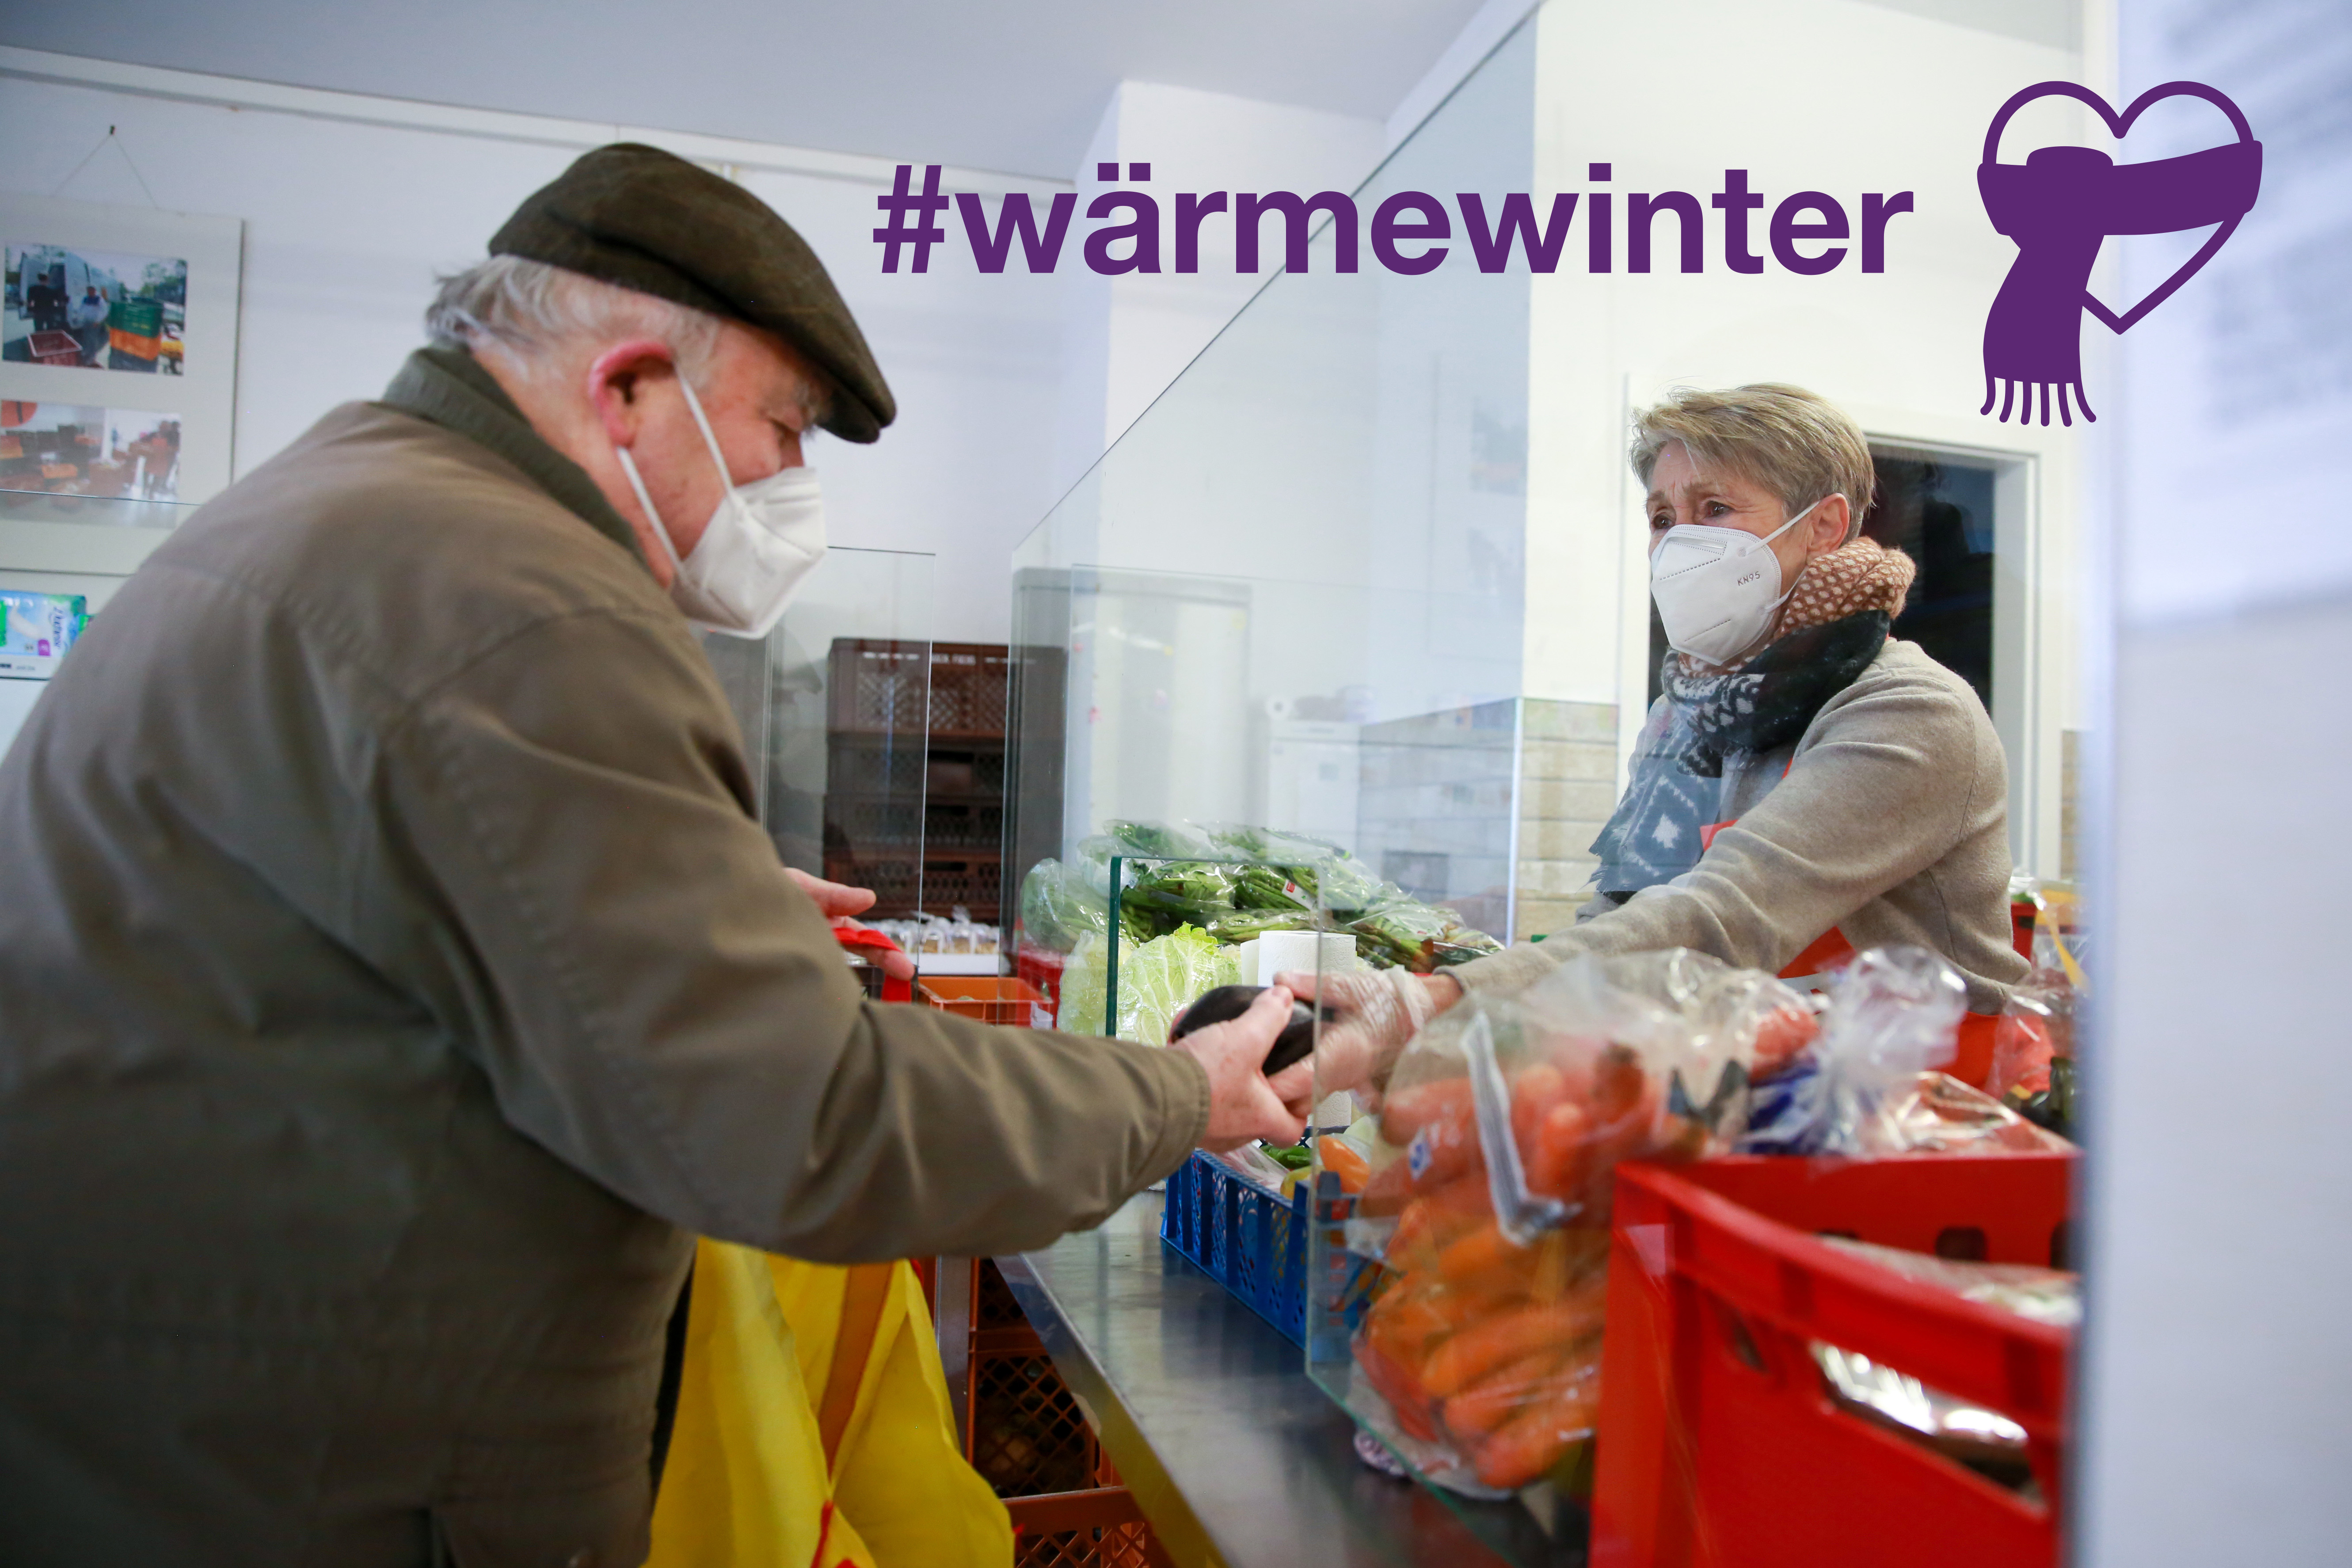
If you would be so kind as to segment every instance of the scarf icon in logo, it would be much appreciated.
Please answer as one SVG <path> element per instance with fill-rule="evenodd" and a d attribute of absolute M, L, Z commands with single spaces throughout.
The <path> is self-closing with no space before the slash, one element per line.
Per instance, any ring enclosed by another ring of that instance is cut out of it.
<path fill-rule="evenodd" d="M 2096 420 L 2084 393 L 2080 352 L 2081 316 L 2086 310 L 2118 334 L 2126 331 L 2174 293 L 2217 253 L 2254 203 L 2260 188 L 2263 149 L 2237 105 L 2217 89 L 2190 80 L 2165 83 L 2138 95 L 2119 116 L 2101 96 L 2074 82 L 2046 81 L 2015 93 L 1999 110 L 1989 128 L 1978 178 L 1981 198 L 1995 229 L 2015 240 L 2020 251 L 1988 314 L 1984 341 L 1987 396 L 1980 415 L 1993 412 L 1996 382 L 2000 384 L 1999 419 L 2007 423 L 2014 405 L 2020 423 L 2049 424 L 2053 398 L 2063 424 L 2073 424 L 2068 395 L 2088 420 Z M 2119 165 L 2098 149 L 2064 145 L 2037 148 L 2022 165 L 1999 162 L 1999 139 L 2012 115 L 2029 101 L 2047 96 L 2070 96 L 2095 109 L 2119 140 L 2151 103 L 2181 95 L 2201 98 L 2223 110 L 2239 141 L 2170 159 Z M 2195 254 L 2146 298 L 2118 316 L 2088 291 L 2089 273 L 2105 237 L 2172 232 L 2220 224 Z"/>

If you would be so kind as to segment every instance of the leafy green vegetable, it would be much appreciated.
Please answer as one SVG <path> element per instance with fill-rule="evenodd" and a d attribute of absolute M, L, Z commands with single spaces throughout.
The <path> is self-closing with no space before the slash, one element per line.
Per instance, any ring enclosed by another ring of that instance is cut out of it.
<path fill-rule="evenodd" d="M 1184 859 L 1211 859 L 1218 851 L 1207 837 L 1184 826 L 1111 819 L 1101 824 L 1101 833 L 1119 847 L 1115 852 L 1124 855 Z"/>
<path fill-rule="evenodd" d="M 1424 905 L 1409 900 L 1379 906 L 1348 926 L 1357 935 L 1359 955 L 1379 967 L 1402 967 L 1426 974 L 1440 966 L 1464 963 L 1487 952 L 1501 951 L 1501 944 L 1489 936 L 1466 926 L 1458 912 L 1447 907 Z"/>
<path fill-rule="evenodd" d="M 1234 907 L 1257 910 L 1312 910 L 1316 905 L 1316 894 L 1312 870 L 1307 868 L 1279 868 L 1254 865 L 1242 868 L 1234 875 L 1232 902 Z"/>
<path fill-rule="evenodd" d="M 1227 867 L 1211 863 L 1182 861 L 1140 867 L 1137 879 L 1121 894 L 1122 908 L 1130 903 L 1146 910 L 1173 913 L 1179 921 L 1202 924 L 1235 907 L 1235 873 Z"/>
<path fill-rule="evenodd" d="M 1251 941 L 1270 931 L 1328 929 L 1328 923 L 1318 910 L 1292 908 L 1278 910 L 1255 909 L 1241 910 L 1219 916 L 1208 923 L 1207 931 L 1222 943 L 1236 944 Z"/>
<path fill-rule="evenodd" d="M 1120 942 L 1118 1037 L 1151 1045 L 1164 1044 L 1176 1012 L 1217 985 L 1239 983 L 1238 958 L 1201 928 L 1187 925 L 1141 945 Z M 1108 941 L 1090 933 L 1082 939 L 1064 971 L 1056 1026 L 1076 1033 L 1102 1034 L 1108 983 Z"/>
<path fill-rule="evenodd" d="M 1102 934 L 1108 930 L 1108 902 L 1076 868 L 1050 858 L 1039 861 L 1024 879 L 1019 907 L 1024 940 L 1048 950 L 1066 953 L 1074 950 L 1081 937 L 1088 933 Z"/>

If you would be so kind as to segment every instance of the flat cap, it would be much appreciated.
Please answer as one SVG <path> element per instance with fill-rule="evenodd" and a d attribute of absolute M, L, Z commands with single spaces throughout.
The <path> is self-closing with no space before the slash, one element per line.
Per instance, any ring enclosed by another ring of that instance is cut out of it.
<path fill-rule="evenodd" d="M 746 189 L 690 162 L 646 144 L 618 143 L 593 150 L 522 203 L 489 242 L 488 252 L 547 264 L 775 332 L 829 375 L 835 393 L 824 427 L 852 442 L 871 443 L 895 417 L 895 401 L 855 320 L 814 251 L 786 221 Z"/>

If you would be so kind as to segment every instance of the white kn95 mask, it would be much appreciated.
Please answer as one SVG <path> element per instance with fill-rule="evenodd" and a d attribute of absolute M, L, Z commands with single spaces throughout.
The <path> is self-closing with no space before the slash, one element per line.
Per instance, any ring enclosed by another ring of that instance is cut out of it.
<path fill-rule="evenodd" d="M 788 468 L 751 484 L 734 486 L 714 433 L 691 386 L 682 375 L 678 383 L 726 489 L 694 549 L 681 559 L 650 498 L 628 448 L 615 447 L 615 454 L 674 571 L 669 591 L 673 603 L 698 627 L 751 639 L 765 637 L 826 551 L 826 530 L 817 475 L 813 467 Z"/>
<path fill-rule="evenodd" d="M 1811 514 L 1828 496 L 1795 511 L 1780 528 L 1762 537 L 1731 527 L 1680 523 L 1667 530 L 1650 553 L 1651 591 L 1671 647 L 1714 667 L 1727 665 L 1749 651 L 1769 628 L 1773 617 L 1790 595 L 1781 587 L 1780 563 L 1768 545 Z"/>

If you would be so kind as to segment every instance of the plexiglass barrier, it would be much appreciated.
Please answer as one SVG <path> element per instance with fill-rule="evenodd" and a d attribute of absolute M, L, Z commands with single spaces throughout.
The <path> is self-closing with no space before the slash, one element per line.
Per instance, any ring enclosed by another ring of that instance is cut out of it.
<path fill-rule="evenodd" d="M 1313 238 L 1307 269 L 1271 280 L 1028 537 L 1015 553 L 1006 878 L 1016 887 L 1019 971 L 1051 999 L 1059 1027 L 1161 1043 L 1180 1011 L 1219 984 L 1270 983 L 1280 973 L 1417 974 L 1472 958 L 1530 930 L 1517 869 L 1530 710 L 1522 700 L 1529 297 L 1467 268 L 1407 278 L 1379 268 L 1340 273 L 1328 230 Z M 1365 216 L 1395 192 L 1527 188 L 1532 47 L 1514 38 L 1353 197 Z M 1341 1143 L 1367 1134 L 1351 1095 L 1318 1096 L 1315 1125 Z M 1528 1514 L 1475 1499 L 1463 1504 L 1498 1545 L 1528 1533 Z M 1318 1375 L 1342 1394 L 1349 1346 L 1328 1325 L 1309 1342 Z M 1246 1179 L 1297 1184 L 1276 1151 L 1236 1155 Z M 1307 1279 L 1347 1264 L 1318 1226 Z"/>
<path fill-rule="evenodd" d="M 925 821 L 931 708 L 933 556 L 918 553 L 836 547 L 829 550 L 774 631 L 762 642 L 710 635 L 704 643 L 742 728 L 765 825 L 785 864 L 815 875 L 876 889 L 877 918 L 908 917 L 924 905 Z"/>

